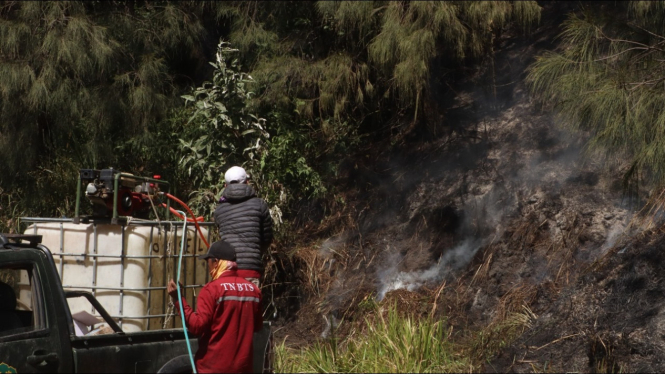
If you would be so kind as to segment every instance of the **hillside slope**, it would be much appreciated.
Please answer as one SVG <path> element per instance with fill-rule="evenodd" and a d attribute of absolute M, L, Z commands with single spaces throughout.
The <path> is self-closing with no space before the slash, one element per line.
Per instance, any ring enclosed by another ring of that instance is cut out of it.
<path fill-rule="evenodd" d="M 294 320 L 277 333 L 297 344 L 328 336 L 334 327 L 341 336 L 362 327 L 363 306 L 370 300 L 382 303 L 392 299 L 411 311 L 445 316 L 454 327 L 481 329 L 504 320 L 511 312 L 531 315 L 530 329 L 485 369 L 491 371 L 573 370 L 584 371 L 616 367 L 662 370 L 656 356 L 662 346 L 648 341 L 661 328 L 658 316 L 665 288 L 660 287 L 658 244 L 662 239 L 627 232 L 636 202 L 623 195 L 621 162 L 610 169 L 600 155 L 585 153 L 585 134 L 570 134 L 554 124 L 551 113 L 543 113 L 534 103 L 523 82 L 527 67 L 536 55 L 554 47 L 554 38 L 571 5 L 558 3 L 544 5 L 541 26 L 528 37 L 502 36 L 493 69 L 480 69 L 477 74 L 441 95 L 442 122 L 431 126 L 436 136 L 425 139 L 416 133 L 386 152 L 379 146 L 368 146 L 344 170 L 346 209 L 336 233 L 301 250 L 300 255 L 307 267 L 303 274 L 308 293 Z M 635 305 L 632 311 L 619 312 L 616 305 Z M 497 90 L 488 89 L 490 79 Z"/>

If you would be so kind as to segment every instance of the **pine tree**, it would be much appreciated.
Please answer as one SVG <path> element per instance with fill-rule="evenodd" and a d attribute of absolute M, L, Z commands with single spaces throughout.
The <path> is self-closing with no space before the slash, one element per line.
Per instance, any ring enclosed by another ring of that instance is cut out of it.
<path fill-rule="evenodd" d="M 554 110 L 560 123 L 573 129 L 591 132 L 590 149 L 604 150 L 617 158 L 630 160 L 631 164 L 626 174 L 626 180 L 634 180 L 641 172 L 649 180 L 661 185 L 665 182 L 665 11 L 665 1 L 637 1 L 638 2 L 586 5 L 579 14 L 572 14 L 565 22 L 560 44 L 556 51 L 548 52 L 539 57 L 530 68 L 528 79 L 532 88 L 546 107 Z"/>
<path fill-rule="evenodd" d="M 258 102 L 267 105 L 291 106 L 304 117 L 317 120 L 325 132 L 325 124 L 331 122 L 340 123 L 350 118 L 362 118 L 369 112 L 376 111 L 380 102 L 389 107 L 411 108 L 417 113 L 420 101 L 429 99 L 430 65 L 437 55 L 448 55 L 460 62 L 467 56 L 480 56 L 490 53 L 493 35 L 512 24 L 525 29 L 539 22 L 540 8 L 535 2 L 508 1 L 434 2 L 366 1 L 362 2 L 342 1 L 332 2 L 322 1 L 314 4 L 284 2 L 268 5 L 251 2 L 238 6 L 236 12 L 227 12 L 235 28 L 229 40 L 248 56 L 246 62 L 262 91 Z M 291 14 L 289 18 L 280 18 L 278 14 Z"/>
<path fill-rule="evenodd" d="M 216 24 L 216 4 L 193 2 L 151 2 L 115 1 L 103 2 L 69 1 L 38 2 L 6 1 L 0 4 L 0 158 L 0 188 L 7 193 L 24 196 L 34 193 L 31 205 L 35 214 L 64 214 L 68 209 L 57 212 L 52 211 L 74 193 L 78 168 L 105 168 L 111 166 L 129 171 L 142 165 L 140 157 L 124 146 L 129 140 L 150 137 L 149 129 L 167 116 L 170 108 L 181 105 L 180 95 L 187 85 L 194 85 L 195 67 L 207 66 L 205 43 L 210 37 L 205 25 Z M 212 29 L 215 40 L 220 30 Z"/>

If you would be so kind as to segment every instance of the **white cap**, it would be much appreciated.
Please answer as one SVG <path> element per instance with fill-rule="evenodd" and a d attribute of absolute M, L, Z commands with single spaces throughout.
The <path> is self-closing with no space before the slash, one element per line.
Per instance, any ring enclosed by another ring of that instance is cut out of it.
<path fill-rule="evenodd" d="M 245 169 L 237 166 L 233 166 L 227 170 L 224 176 L 225 180 L 227 184 L 236 183 L 245 183 L 247 179 L 247 175 Z"/>

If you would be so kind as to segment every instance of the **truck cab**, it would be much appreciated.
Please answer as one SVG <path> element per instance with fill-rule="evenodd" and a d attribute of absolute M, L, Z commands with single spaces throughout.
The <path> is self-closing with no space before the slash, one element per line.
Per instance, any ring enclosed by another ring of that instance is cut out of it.
<path fill-rule="evenodd" d="M 0 318 L 0 364 L 9 367 L 4 371 L 27 372 L 62 372 L 73 371 L 73 361 L 65 357 L 64 351 L 70 347 L 70 337 L 71 318 L 68 308 L 63 308 L 66 303 L 62 290 L 57 288 L 59 284 L 48 269 L 55 269 L 46 251 L 38 249 L 38 237 L 25 237 L 29 244 L 10 244 L 0 238 Z M 19 305 L 20 294 L 28 294 L 30 303 Z"/>
<path fill-rule="evenodd" d="M 167 329 L 124 333 L 89 291 L 64 291 L 50 251 L 40 243 L 42 238 L 37 235 L 18 235 L 0 234 L 0 372 L 186 372 L 191 371 L 187 357 L 187 348 L 183 329 Z M 76 336 L 67 298 L 86 298 L 103 318 L 105 323 L 113 330 L 112 334 Z M 264 324 L 264 329 L 254 335 L 254 369 L 259 372 L 272 369 L 263 367 L 269 350 L 270 327 Z M 197 337 L 190 335 L 191 348 L 194 353 L 197 348 Z"/>

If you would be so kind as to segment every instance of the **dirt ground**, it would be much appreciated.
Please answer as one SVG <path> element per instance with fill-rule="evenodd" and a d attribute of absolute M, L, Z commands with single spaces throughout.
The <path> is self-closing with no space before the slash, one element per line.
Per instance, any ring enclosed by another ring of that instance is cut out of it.
<path fill-rule="evenodd" d="M 541 26 L 526 38 L 503 35 L 494 64 L 497 93 L 486 87 L 489 71 L 480 70 L 474 79 L 458 83 L 454 96 L 442 94 L 441 107 L 445 109 L 440 123 L 404 136 L 402 142 L 392 147 L 375 146 L 360 150 L 355 162 L 344 168 L 340 182 L 347 203 L 340 214 L 321 224 L 318 237 L 298 246 L 292 257 L 299 265 L 291 269 L 302 286 L 288 294 L 293 314 L 281 313 L 275 337 L 297 348 L 334 333 L 343 336 L 362 327 L 363 318 L 372 305 L 396 301 L 402 309 L 424 315 L 432 312 L 459 329 L 481 329 L 511 314 L 527 312 L 534 318 L 529 329 L 483 368 L 488 372 L 579 371 L 665 371 L 663 360 L 665 321 L 660 313 L 665 301 L 665 284 L 661 275 L 665 235 L 657 231 L 644 231 L 630 225 L 641 202 L 624 192 L 621 177 L 626 167 L 620 157 L 589 153 L 584 147 L 587 134 L 569 134 L 535 103 L 523 81 L 528 64 L 543 50 L 554 48 L 553 40 L 570 5 L 544 5 Z"/>

